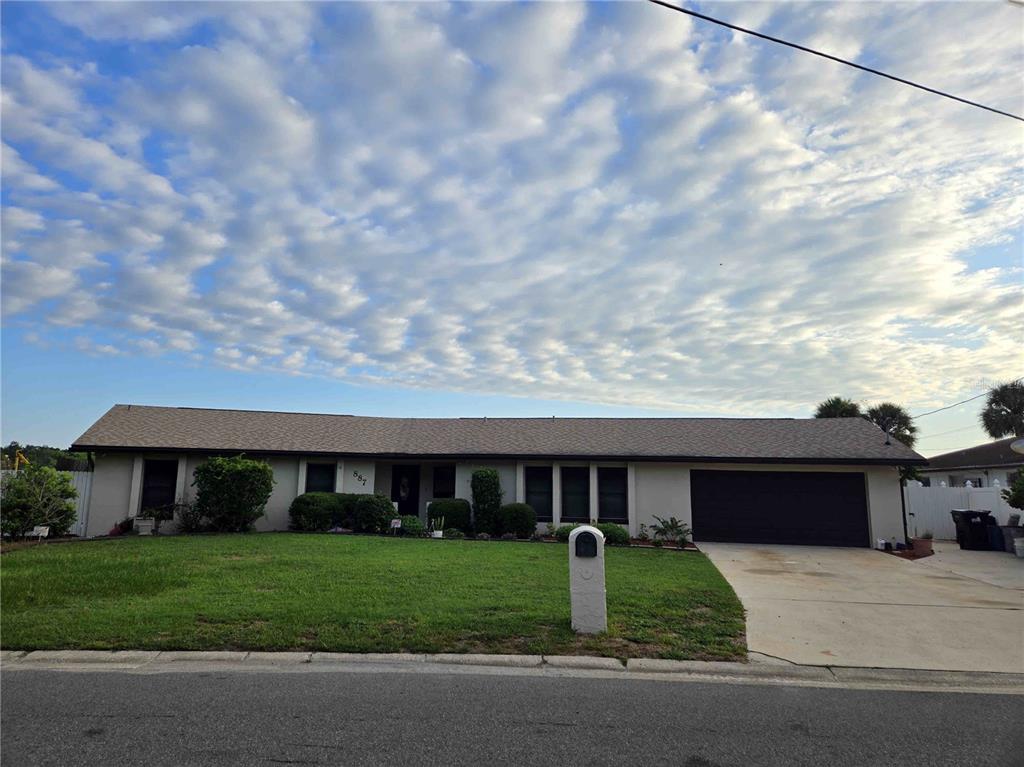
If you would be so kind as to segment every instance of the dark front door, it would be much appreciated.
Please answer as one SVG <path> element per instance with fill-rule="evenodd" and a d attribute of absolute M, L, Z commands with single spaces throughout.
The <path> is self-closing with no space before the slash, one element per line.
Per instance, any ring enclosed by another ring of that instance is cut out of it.
<path fill-rule="evenodd" d="M 403 515 L 419 516 L 419 503 L 420 469 L 419 465 L 393 465 L 392 473 L 391 499 L 398 502 L 399 514 Z"/>
<path fill-rule="evenodd" d="M 870 545 L 864 475 L 860 473 L 690 470 L 693 536 L 696 541 L 712 541 L 864 547 Z"/>

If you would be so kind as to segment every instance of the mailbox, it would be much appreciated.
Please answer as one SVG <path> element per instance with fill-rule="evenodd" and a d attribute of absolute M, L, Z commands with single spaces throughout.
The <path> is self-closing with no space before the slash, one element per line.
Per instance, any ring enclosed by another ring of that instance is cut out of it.
<path fill-rule="evenodd" d="M 604 536 L 601 531 L 587 524 L 574 529 L 570 534 L 569 544 L 570 595 L 572 628 L 579 633 L 593 634 L 607 631 L 607 625 L 604 555 Z"/>
<path fill-rule="evenodd" d="M 579 558 L 593 558 L 597 557 L 598 544 L 596 536 L 592 533 L 588 531 L 583 531 L 575 538 L 575 555 Z"/>

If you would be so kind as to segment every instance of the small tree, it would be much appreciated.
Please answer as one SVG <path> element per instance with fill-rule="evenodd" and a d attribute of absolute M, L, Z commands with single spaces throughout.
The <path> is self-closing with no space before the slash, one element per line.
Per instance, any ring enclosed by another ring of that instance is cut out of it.
<path fill-rule="evenodd" d="M 815 414 L 815 418 L 831 418 L 854 417 L 863 416 L 860 407 L 856 402 L 844 398 L 840 396 L 834 396 L 820 403 L 817 407 Z"/>
<path fill-rule="evenodd" d="M 35 526 L 49 526 L 51 536 L 66 535 L 76 517 L 74 500 L 78 495 L 69 477 L 50 467 L 35 467 L 31 466 L 19 472 L 5 475 L 0 486 L 0 532 L 15 538 L 21 538 Z"/>
<path fill-rule="evenodd" d="M 1001 495 L 1008 505 L 1014 508 L 1024 510 L 1024 471 L 1019 471 L 1008 488 L 1002 490 Z"/>
<path fill-rule="evenodd" d="M 228 458 L 214 457 L 199 465 L 195 471 L 193 485 L 197 488 L 195 512 L 208 521 L 211 530 L 226 532 L 242 532 L 250 530 L 257 519 L 262 516 L 273 489 L 274 481 L 272 468 L 265 461 L 249 459 L 240 455 Z"/>
<path fill-rule="evenodd" d="M 476 469 L 472 475 L 471 482 L 473 521 L 475 531 L 500 535 L 500 510 L 503 494 L 500 484 L 500 478 L 497 470 L 490 468 Z"/>
<path fill-rule="evenodd" d="M 994 439 L 1013 436 L 1024 437 L 1024 378 L 995 386 L 991 389 L 980 417 L 984 429 Z"/>

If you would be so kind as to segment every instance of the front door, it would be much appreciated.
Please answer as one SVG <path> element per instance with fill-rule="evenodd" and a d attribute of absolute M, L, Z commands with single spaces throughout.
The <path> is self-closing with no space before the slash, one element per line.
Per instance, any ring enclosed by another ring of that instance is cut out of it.
<path fill-rule="evenodd" d="M 400 515 L 419 516 L 419 503 L 420 469 L 419 465 L 396 465 L 392 466 L 391 500 L 398 502 L 398 510 Z"/>

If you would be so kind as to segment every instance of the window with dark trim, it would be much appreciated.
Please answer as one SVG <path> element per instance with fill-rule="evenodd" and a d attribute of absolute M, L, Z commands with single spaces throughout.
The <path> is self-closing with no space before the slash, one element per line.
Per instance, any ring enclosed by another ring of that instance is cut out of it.
<path fill-rule="evenodd" d="M 145 459 L 143 469 L 143 476 L 140 511 L 144 511 L 166 507 L 175 503 L 178 464 L 178 460 L 167 460 Z"/>
<path fill-rule="evenodd" d="M 561 522 L 588 522 L 590 512 L 589 503 L 590 499 L 589 476 L 589 467 L 561 467 Z"/>
<path fill-rule="evenodd" d="M 307 463 L 305 492 L 334 492 L 336 480 L 336 463 Z"/>
<path fill-rule="evenodd" d="M 626 467 L 598 467 L 598 520 L 604 522 L 628 523 L 627 475 Z"/>
<path fill-rule="evenodd" d="M 536 513 L 538 522 L 549 522 L 553 521 L 552 510 L 552 466 L 526 466 L 525 471 L 525 502 L 533 508 Z"/>
<path fill-rule="evenodd" d="M 455 484 L 456 468 L 454 464 L 435 466 L 433 470 L 433 491 L 432 498 L 437 499 L 443 499 L 454 498 L 455 494 Z"/>

